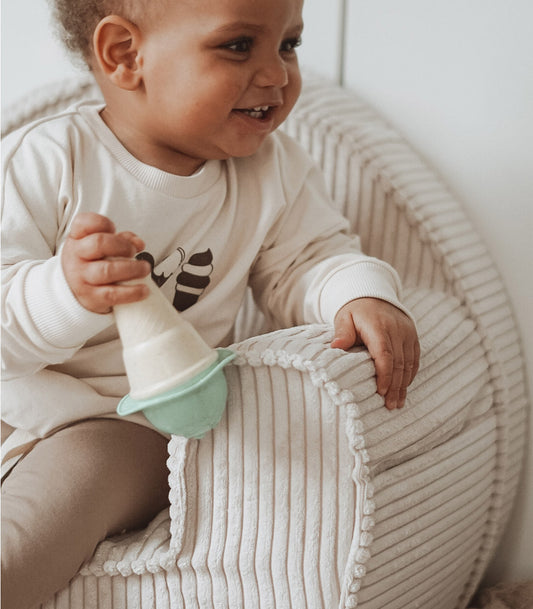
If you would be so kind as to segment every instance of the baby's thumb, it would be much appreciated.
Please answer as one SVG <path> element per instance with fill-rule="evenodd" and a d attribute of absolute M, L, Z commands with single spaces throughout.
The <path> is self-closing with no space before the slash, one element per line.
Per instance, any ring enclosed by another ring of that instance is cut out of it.
<path fill-rule="evenodd" d="M 348 320 L 340 315 L 339 318 L 335 319 L 335 330 L 334 337 L 331 343 L 331 347 L 340 349 L 347 350 L 356 344 L 358 338 L 358 334 L 351 318 Z"/>

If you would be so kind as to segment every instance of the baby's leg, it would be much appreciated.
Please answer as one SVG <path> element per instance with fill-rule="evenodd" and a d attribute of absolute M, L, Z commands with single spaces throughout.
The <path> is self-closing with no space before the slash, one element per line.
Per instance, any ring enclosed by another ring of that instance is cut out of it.
<path fill-rule="evenodd" d="M 2 485 L 2 609 L 30 609 L 49 599 L 56 591 L 62 589 L 92 555 L 98 542 L 108 536 L 144 526 L 168 504 L 167 440 L 155 431 L 126 421 L 100 419 L 84 421 L 63 430 L 40 442 L 18 463 Z"/>

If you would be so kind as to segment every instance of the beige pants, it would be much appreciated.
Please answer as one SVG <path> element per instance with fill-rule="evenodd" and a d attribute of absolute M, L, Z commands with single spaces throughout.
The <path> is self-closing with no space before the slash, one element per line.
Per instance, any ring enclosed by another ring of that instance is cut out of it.
<path fill-rule="evenodd" d="M 106 537 L 129 530 L 143 527 L 168 504 L 167 440 L 155 431 L 126 421 L 100 419 L 81 422 L 39 442 L 14 468 L 2 485 L 2 609 L 32 609 L 51 598 L 55 592 L 62 589 L 92 555 L 97 544 Z"/>

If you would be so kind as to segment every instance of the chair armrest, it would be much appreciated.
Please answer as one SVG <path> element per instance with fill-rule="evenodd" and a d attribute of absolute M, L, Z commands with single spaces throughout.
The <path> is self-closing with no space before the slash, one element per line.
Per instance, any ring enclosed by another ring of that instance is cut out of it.
<path fill-rule="evenodd" d="M 417 321 L 422 352 L 419 372 L 409 390 L 405 408 L 391 412 L 384 408 L 383 398 L 376 391 L 375 370 L 373 362 L 365 347 L 357 347 L 348 352 L 328 347 L 334 335 L 332 329 L 324 325 L 313 325 L 281 330 L 247 340 L 235 346 L 239 354 L 233 365 L 238 368 L 247 367 L 257 368 L 268 367 L 294 368 L 307 377 L 316 388 L 326 392 L 335 406 L 347 409 L 346 430 L 354 454 L 360 454 L 372 472 L 382 471 L 391 465 L 403 462 L 430 449 L 461 429 L 470 418 L 490 408 L 490 396 L 486 395 L 477 402 L 473 398 L 479 395 L 488 380 L 488 365 L 478 332 L 457 300 L 442 293 L 424 289 L 414 289 L 406 292 L 405 302 Z M 276 400 L 274 387 L 271 399 Z"/>
<path fill-rule="evenodd" d="M 313 606 L 334 607 L 338 602 L 341 587 L 347 603 L 360 588 L 373 547 L 372 528 L 380 525 L 378 495 L 389 492 L 383 478 L 420 460 L 435 459 L 434 451 L 450 451 L 448 444 L 479 420 L 493 430 L 495 420 L 486 421 L 492 402 L 485 390 L 489 369 L 477 330 L 455 298 L 427 290 L 412 290 L 405 299 L 418 322 L 422 348 L 421 366 L 402 411 L 388 412 L 376 390 L 374 365 L 365 349 L 357 348 L 347 352 L 329 348 L 333 333 L 329 326 L 315 325 L 282 330 L 246 340 L 234 346 L 239 356 L 226 369 L 229 391 L 227 412 L 219 426 L 198 443 L 174 437 L 170 443 L 171 551 L 175 557 L 182 577 L 194 579 L 206 564 L 214 581 L 224 556 L 224 582 L 239 581 L 244 587 L 285 585 L 316 585 L 317 570 L 324 601 Z M 410 480 L 421 476 L 419 467 L 402 474 L 402 501 L 409 501 L 410 493 L 421 493 L 420 485 Z M 416 543 L 431 543 L 419 531 Z M 286 575 L 300 568 L 294 581 Z"/>
<path fill-rule="evenodd" d="M 91 562 L 82 569 L 81 576 L 123 575 L 154 573 L 171 570 L 177 563 L 183 573 L 194 564 L 193 554 L 214 550 L 197 542 L 212 530 L 228 528 L 227 513 L 236 514 L 231 526 L 239 529 L 238 538 L 244 540 L 242 516 L 243 503 L 267 519 L 269 495 L 265 490 L 275 477 L 281 481 L 289 468 L 294 486 L 301 483 L 322 496 L 324 506 L 330 499 L 345 507 L 338 512 L 338 522 L 324 522 L 321 526 L 338 528 L 342 560 L 332 561 L 331 569 L 342 573 L 348 564 L 346 582 L 356 573 L 371 527 L 376 477 L 440 446 L 490 409 L 490 396 L 483 391 L 487 378 L 487 364 L 477 331 L 456 299 L 431 290 L 412 290 L 405 298 L 417 321 L 422 349 L 420 370 L 408 394 L 405 409 L 391 412 L 385 409 L 383 398 L 376 393 L 375 369 L 367 350 L 358 347 L 346 352 L 328 347 L 334 332 L 326 325 L 314 325 L 276 331 L 233 345 L 239 356 L 226 369 L 229 392 L 226 414 L 219 425 L 199 442 L 173 436 L 169 444 L 170 512 L 163 511 L 145 531 L 101 542 Z M 307 448 L 321 441 L 321 449 L 308 453 L 304 463 L 297 448 L 303 432 Z M 258 551 L 241 541 L 239 565 Z M 233 494 L 232 487 L 241 483 L 248 496 Z M 296 410 L 290 421 L 284 413 L 289 407 Z M 242 481 L 248 476 L 256 482 L 248 488 Z M 311 463 L 321 463 L 322 475 Z M 305 509 L 310 512 L 318 508 L 309 503 Z M 275 516 L 283 521 L 283 509 Z M 329 466 L 332 477 L 324 475 Z M 258 545 L 254 537 L 248 543 Z M 318 563 L 319 555 L 310 558 Z"/>

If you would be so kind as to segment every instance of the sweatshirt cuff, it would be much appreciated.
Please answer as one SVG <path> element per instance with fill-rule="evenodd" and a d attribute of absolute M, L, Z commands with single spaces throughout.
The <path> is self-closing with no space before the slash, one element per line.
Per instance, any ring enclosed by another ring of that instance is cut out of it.
<path fill-rule="evenodd" d="M 335 316 L 344 305 L 355 299 L 368 297 L 380 299 L 390 303 L 402 311 L 414 322 L 414 318 L 410 312 L 400 301 L 401 293 L 401 283 L 399 277 L 392 267 L 381 262 L 367 259 L 355 264 L 346 264 L 335 271 L 325 280 L 319 299 L 319 308 L 320 316 L 324 322 L 333 324 Z"/>
<path fill-rule="evenodd" d="M 79 348 L 89 339 L 112 324 L 114 320 L 113 314 L 98 314 L 87 310 L 77 300 L 71 290 L 65 278 L 59 257 L 53 257 L 29 270 L 24 287 L 24 296 L 27 308 L 35 326 L 42 338 L 55 348 L 66 349 Z"/>

